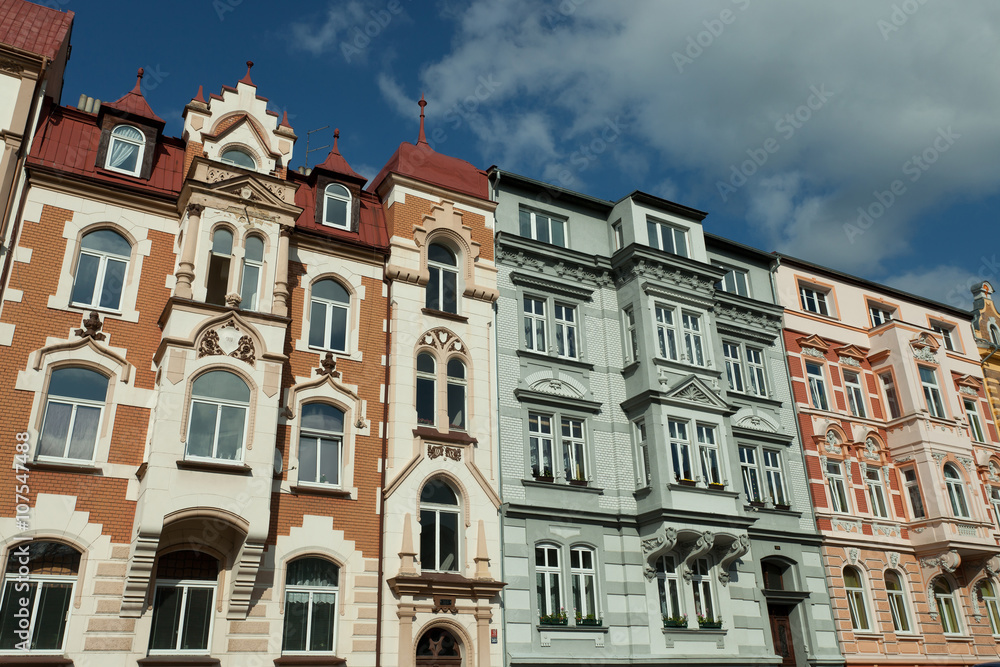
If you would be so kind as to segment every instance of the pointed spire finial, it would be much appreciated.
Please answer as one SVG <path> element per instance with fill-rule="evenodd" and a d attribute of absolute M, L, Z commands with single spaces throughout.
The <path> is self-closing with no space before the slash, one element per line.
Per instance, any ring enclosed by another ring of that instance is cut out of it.
<path fill-rule="evenodd" d="M 241 79 L 240 83 L 245 83 L 249 85 L 254 85 L 250 77 L 250 71 L 254 65 L 253 61 L 246 61 L 247 68 L 247 72 L 243 79 Z"/>
<path fill-rule="evenodd" d="M 334 139 L 333 152 L 339 153 L 339 149 L 338 144 L 340 133 L 339 128 L 335 128 L 334 135 Z"/>
<path fill-rule="evenodd" d="M 137 72 L 137 78 L 135 86 L 132 92 L 141 93 L 140 82 L 144 75 L 144 68 L 140 67 Z"/>
<path fill-rule="evenodd" d="M 199 85 L 198 93 L 192 101 L 204 103 L 206 102 L 203 92 L 203 86 Z"/>
<path fill-rule="evenodd" d="M 422 143 L 426 144 L 428 143 L 425 136 L 424 123 L 425 117 L 424 108 L 426 107 L 427 103 L 424 98 L 423 93 L 420 100 L 418 103 L 421 109 L 420 116 L 420 124 L 418 140 L 418 144 Z"/>

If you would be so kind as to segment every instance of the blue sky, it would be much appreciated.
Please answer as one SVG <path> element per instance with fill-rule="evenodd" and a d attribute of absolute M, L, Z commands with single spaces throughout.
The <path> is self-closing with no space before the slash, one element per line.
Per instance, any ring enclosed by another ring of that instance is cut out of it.
<path fill-rule="evenodd" d="M 371 177 L 401 142 L 416 138 L 420 93 L 427 95 L 428 130 L 441 129 L 435 148 L 484 168 L 493 165 L 613 201 L 637 188 L 708 212 L 705 229 L 763 249 L 779 250 L 966 308 L 972 305 L 966 284 L 978 276 L 1000 285 L 996 224 L 1000 181 L 1000 66 L 1000 4 L 992 0 L 840 0 L 834 3 L 787 0 L 636 1 L 420 0 L 266 3 L 255 0 L 204 0 L 149 4 L 50 0 L 77 13 L 63 101 L 73 105 L 81 93 L 112 101 L 131 88 L 137 66 L 145 67 L 144 90 L 153 109 L 168 121 L 167 133 L 180 134 L 180 110 L 203 84 L 207 95 L 242 78 L 246 59 L 255 61 L 252 78 L 273 109 L 287 112 L 299 138 L 293 167 L 304 163 L 306 130 L 331 126 L 313 136 L 313 147 L 331 142 L 333 127 L 341 128 L 340 150 L 358 172 Z M 310 165 L 322 160 L 326 150 L 311 154 Z"/>

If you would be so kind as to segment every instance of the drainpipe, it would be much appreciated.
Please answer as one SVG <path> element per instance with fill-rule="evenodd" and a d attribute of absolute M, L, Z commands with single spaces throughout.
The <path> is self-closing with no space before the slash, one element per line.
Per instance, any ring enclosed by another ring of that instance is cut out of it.
<path fill-rule="evenodd" d="M 386 277 L 387 273 L 388 257 L 386 257 L 383 267 L 383 283 L 386 287 L 387 298 L 386 315 L 386 336 L 384 388 L 382 419 L 382 451 L 380 464 L 381 470 L 380 495 L 381 493 L 380 506 L 378 549 L 378 583 L 376 628 L 375 663 L 376 667 L 381 667 L 382 620 L 384 595 L 384 563 L 385 503 L 385 490 L 387 470 L 387 444 L 389 427 L 387 418 L 389 405 L 390 361 L 392 328 L 391 324 L 392 306 L 392 282 Z"/>

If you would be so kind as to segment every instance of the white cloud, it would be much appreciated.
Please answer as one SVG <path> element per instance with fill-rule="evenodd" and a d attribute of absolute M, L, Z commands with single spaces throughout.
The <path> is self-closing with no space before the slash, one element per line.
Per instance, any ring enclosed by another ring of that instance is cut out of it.
<path fill-rule="evenodd" d="M 913 294 L 922 296 L 954 307 L 968 310 L 972 308 L 972 295 L 970 289 L 972 285 L 982 281 L 966 268 L 948 265 L 940 265 L 923 271 L 914 271 L 887 278 L 884 282 L 889 285 Z"/>

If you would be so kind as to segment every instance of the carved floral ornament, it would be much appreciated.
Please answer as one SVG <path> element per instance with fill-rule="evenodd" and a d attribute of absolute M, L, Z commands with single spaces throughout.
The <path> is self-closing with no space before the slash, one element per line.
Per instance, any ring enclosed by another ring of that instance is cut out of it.
<path fill-rule="evenodd" d="M 75 329 L 75 335 L 84 338 L 90 338 L 96 341 L 103 341 L 107 336 L 101 332 L 103 324 L 99 317 L 98 311 L 91 311 L 89 317 L 82 322 L 83 329 Z"/>
<path fill-rule="evenodd" d="M 454 461 L 461 461 L 462 455 L 462 448 L 435 444 L 428 444 L 427 453 L 429 459 L 433 460 L 443 456 Z"/>
<path fill-rule="evenodd" d="M 748 553 L 750 548 L 750 541 L 747 535 L 734 536 L 729 534 L 709 531 L 698 532 L 691 530 L 680 532 L 676 528 L 666 527 L 663 532 L 642 540 L 641 544 L 646 561 L 644 568 L 644 574 L 649 581 L 656 578 L 655 560 L 666 553 L 673 552 L 679 557 L 681 575 L 690 582 L 693 577 L 693 565 L 696 560 L 710 553 L 714 555 L 719 569 L 718 579 L 722 585 L 727 585 L 731 576 L 729 570 L 737 560 Z M 682 538 L 690 536 L 687 540 Z"/>
<path fill-rule="evenodd" d="M 466 353 L 466 349 L 463 342 L 454 334 L 445 328 L 436 328 L 423 334 L 420 339 L 421 344 L 448 352 Z"/>
<path fill-rule="evenodd" d="M 198 358 L 209 356 L 221 355 L 231 357 L 255 367 L 256 355 L 253 339 L 239 328 L 234 321 L 230 320 L 216 329 L 211 329 L 203 335 L 198 350 Z"/>

